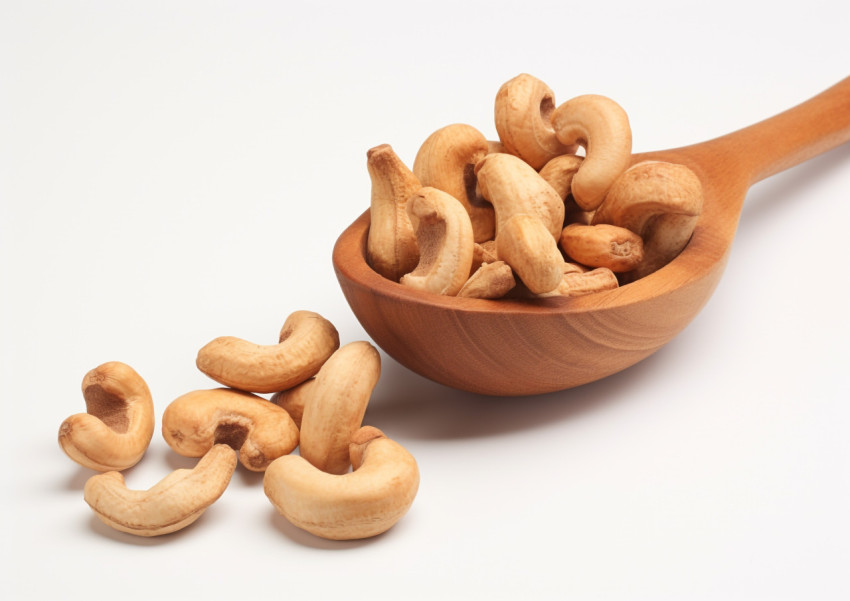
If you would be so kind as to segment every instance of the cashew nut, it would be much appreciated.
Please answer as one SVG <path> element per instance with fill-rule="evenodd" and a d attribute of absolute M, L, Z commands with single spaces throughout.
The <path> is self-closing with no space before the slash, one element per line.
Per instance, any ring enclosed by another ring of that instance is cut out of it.
<path fill-rule="evenodd" d="M 313 377 L 289 389 L 278 392 L 271 396 L 270 401 L 287 411 L 298 428 L 300 429 L 305 405 L 311 397 L 317 380 Z"/>
<path fill-rule="evenodd" d="M 563 144 L 556 136 L 550 119 L 555 108 L 554 93 L 544 82 L 528 74 L 523 73 L 503 84 L 497 93 L 495 104 L 495 126 L 500 139 L 509 153 L 518 156 L 537 171 L 555 156 L 574 152 L 576 147 L 573 143 Z"/>
<path fill-rule="evenodd" d="M 479 188 L 483 196 L 493 204 L 496 217 L 496 231 L 497 237 L 505 222 L 517 213 L 525 213 L 537 216 L 556 240 L 560 234 L 564 220 L 564 203 L 555 190 L 531 167 L 520 159 L 510 154 L 488 154 L 475 167 Z"/>
<path fill-rule="evenodd" d="M 629 166 L 632 140 L 628 118 L 621 106 L 609 98 L 598 95 L 584 95 L 569 100 L 558 107 L 552 115 L 552 123 L 558 139 L 565 144 L 578 143 L 586 148 L 586 157 L 571 183 L 572 192 L 578 206 L 587 211 L 595 210 L 602 202 L 615 179 Z"/>
<path fill-rule="evenodd" d="M 349 540 L 375 536 L 390 529 L 410 508 L 418 490 L 419 473 L 416 461 L 406 449 L 396 442 L 385 437 L 380 430 L 368 426 L 361 429 L 352 437 L 350 454 L 354 461 L 354 471 L 343 475 L 335 475 L 322 472 L 301 457 L 292 455 L 279 458 L 270 465 L 264 476 L 264 490 L 273 505 L 292 524 L 317 536 L 335 540 Z"/>
<path fill-rule="evenodd" d="M 491 299 L 501 298 L 517 285 L 511 267 L 503 261 L 496 261 L 492 263 L 483 263 L 468 280 L 456 295 L 460 297 Z"/>
<path fill-rule="evenodd" d="M 635 268 L 643 259 L 643 242 L 640 236 L 625 228 L 607 224 L 588 225 L 570 224 L 563 229 L 559 242 L 562 249 L 572 260 L 590 267 L 606 267 L 616 273 L 626 272 Z"/>
<path fill-rule="evenodd" d="M 702 186 L 697 176 L 687 166 L 657 161 L 645 161 L 632 166 L 616 180 L 604 202 L 594 215 L 593 224 L 608 223 L 629 229 L 643 238 L 644 257 L 634 270 L 620 277 L 622 281 L 627 282 L 646 276 L 665 265 L 678 255 L 688 242 L 701 212 L 703 201 Z"/>
<path fill-rule="evenodd" d="M 495 240 L 489 240 L 479 243 L 475 243 L 473 247 L 473 259 L 470 271 L 470 276 L 481 267 L 482 263 L 492 263 L 498 261 L 498 258 L 496 252 Z"/>
<path fill-rule="evenodd" d="M 86 483 L 84 489 L 84 498 L 99 519 L 111 527 L 123 532 L 148 537 L 171 533 L 186 527 L 198 519 L 208 507 L 222 495 L 230 480 L 236 464 L 236 453 L 226 445 L 215 445 L 203 457 L 193 469 L 178 469 L 149 489 L 141 491 L 127 489 L 122 474 L 116 471 L 108 472 L 91 477 Z"/>
<path fill-rule="evenodd" d="M 201 371 L 221 384 L 241 390 L 260 393 L 275 392 L 289 388 L 315 375 L 323 363 L 339 346 L 338 332 L 333 325 L 319 314 L 308 311 L 295 311 L 287 318 L 281 330 L 278 345 L 259 345 L 231 336 L 216 338 L 199 350 L 196 362 Z"/>
<path fill-rule="evenodd" d="M 549 292 L 557 288 L 562 278 L 564 261 L 555 240 L 540 219 L 533 215 L 520 213 L 513 216 L 501 225 L 496 240 L 497 254 L 500 259 L 508 264 L 531 292 L 537 294 Z"/>
<path fill-rule="evenodd" d="M 556 296 L 569 297 L 580 296 L 606 290 L 616 289 L 619 284 L 616 275 L 608 268 L 601 267 L 584 272 L 565 271 L 561 281 L 555 290 L 537 296 L 544 297 Z"/>
<path fill-rule="evenodd" d="M 370 149 L 367 153 L 367 167 L 371 181 L 370 227 L 368 232 L 366 254 L 369 265 L 378 273 L 386 278 L 396 281 L 404 274 L 414 269 L 420 257 L 414 230 L 405 211 L 405 204 L 410 196 L 420 188 L 421 184 L 415 176 L 404 164 L 389 145 L 383 144 Z"/>
<path fill-rule="evenodd" d="M 413 288 L 443 295 L 456 295 L 468 277 L 472 262 L 473 246 L 473 233 L 469 215 L 458 200 L 450 195 L 435 188 L 424 187 L 407 201 L 407 212 L 414 226 L 420 250 L 420 261 L 414 270 L 401 278 L 399 283 Z"/>
<path fill-rule="evenodd" d="M 245 392 L 229 389 L 196 390 L 181 396 L 172 402 L 162 415 L 162 431 L 164 439 L 175 452 L 187 457 L 200 457 L 216 444 L 226 444 L 239 452 L 239 461 L 248 469 L 254 471 L 264 471 L 270 462 L 278 457 L 292 452 L 298 444 L 299 432 L 293 420 L 285 410 L 261 397 Z"/>
<path fill-rule="evenodd" d="M 107 362 L 88 372 L 82 382 L 82 391 L 86 404 L 87 412 L 70 416 L 60 426 L 58 440 L 61 447 L 71 459 L 84 466 L 98 471 L 123 470 L 135 465 L 143 456 L 151 440 L 155 426 L 154 408 L 150 390 L 139 374 L 128 365 L 118 362 Z"/>
<path fill-rule="evenodd" d="M 322 471 L 337 474 L 345 473 L 351 465 L 348 446 L 352 435 L 360 427 L 372 392 L 380 376 L 381 364 L 379 352 L 369 342 L 357 341 L 343 346 L 330 357 L 318 374 L 302 417 L 300 439 L 300 456 Z"/>
<path fill-rule="evenodd" d="M 554 158 L 545 164 L 539 173 L 542 178 L 553 187 L 565 204 L 565 224 L 574 223 L 589 224 L 592 218 L 592 212 L 586 211 L 579 207 L 572 195 L 571 186 L 573 178 L 583 162 L 583 157 L 570 154 L 566 154 Z"/>
<path fill-rule="evenodd" d="M 474 170 L 476 163 L 488 153 L 488 142 L 482 133 L 473 127 L 465 124 L 454 124 L 439 129 L 428 137 L 418 151 L 413 166 L 413 172 L 423 186 L 434 187 L 447 193 L 459 200 L 468 213 L 472 225 L 474 241 L 479 242 L 494 238 L 495 230 L 495 218 L 493 207 L 479 197 L 476 191 L 476 181 Z"/>

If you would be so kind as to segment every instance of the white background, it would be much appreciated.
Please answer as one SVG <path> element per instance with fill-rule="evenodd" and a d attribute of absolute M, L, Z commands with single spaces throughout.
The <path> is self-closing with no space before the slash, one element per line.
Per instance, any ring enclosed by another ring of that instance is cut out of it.
<path fill-rule="evenodd" d="M 173 535 L 145 540 L 113 531 L 96 520 L 81 496 L 90 471 L 71 463 L 55 442 L 62 419 L 85 409 L 79 385 L 85 372 L 108 360 L 126 361 L 148 381 L 159 416 L 170 401 L 189 390 L 216 386 L 193 367 L 197 348 L 220 334 L 273 344 L 285 317 L 297 308 L 317 311 L 336 324 L 343 343 L 368 338 L 345 303 L 332 270 L 331 249 L 338 234 L 369 205 L 365 150 L 389 142 L 409 164 L 426 135 L 448 123 L 469 122 L 493 139 L 492 102 L 501 83 L 524 71 L 547 81 L 559 102 L 582 93 L 602 93 L 616 99 L 630 115 L 635 151 L 675 147 L 721 135 L 787 109 L 848 76 L 847 3 L 780 4 L 651 2 L 430 2 L 0 2 L 0 323 L 3 477 L 0 594 L 5 599 L 313 599 L 556 598 L 601 599 L 848 599 L 850 555 L 850 437 L 848 231 L 850 220 L 850 149 L 848 145 L 752 187 L 727 270 L 712 300 L 692 324 L 663 350 L 628 371 L 577 389 L 530 398 L 498 399 L 457 392 L 425 380 L 384 356 L 383 374 L 365 419 L 405 445 L 419 461 L 423 481 L 409 515 L 388 533 L 367 541 L 339 543 L 314 538 L 278 517 L 262 492 L 262 477 L 239 468 L 223 497 L 192 527 Z M 148 488 L 172 469 L 195 464 L 171 452 L 157 431 L 145 460 L 126 474 L 130 488 Z"/>

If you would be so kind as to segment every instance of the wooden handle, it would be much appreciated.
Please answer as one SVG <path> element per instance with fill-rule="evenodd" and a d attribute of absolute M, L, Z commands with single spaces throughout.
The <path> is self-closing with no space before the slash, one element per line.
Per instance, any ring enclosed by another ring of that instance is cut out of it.
<path fill-rule="evenodd" d="M 750 185 L 832 149 L 850 140 L 850 76 L 816 96 L 784 112 L 745 128 L 709 141 L 684 149 L 697 162 L 703 165 L 713 164 L 727 172 L 736 171 L 744 176 Z"/>

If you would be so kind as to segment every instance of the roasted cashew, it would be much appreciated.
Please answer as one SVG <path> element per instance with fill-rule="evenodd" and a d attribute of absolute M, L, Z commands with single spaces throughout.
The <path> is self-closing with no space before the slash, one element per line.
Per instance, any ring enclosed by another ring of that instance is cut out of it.
<path fill-rule="evenodd" d="M 550 119 L 555 108 L 554 93 L 544 82 L 528 74 L 522 73 L 501 86 L 497 94 L 495 104 L 495 126 L 500 139 L 509 153 L 517 156 L 537 171 L 556 156 L 574 152 L 576 146 L 572 144 L 563 144 L 556 136 Z"/>
<path fill-rule="evenodd" d="M 606 97 L 598 95 L 584 95 L 569 100 L 558 107 L 552 115 L 552 123 L 558 139 L 565 144 L 578 143 L 586 148 L 586 157 L 571 183 L 573 196 L 578 206 L 587 211 L 595 210 L 602 202 L 615 179 L 629 166 L 632 142 L 631 131 L 627 115 L 620 105 Z"/>
<path fill-rule="evenodd" d="M 469 215 L 473 231 L 473 236 L 476 243 L 494 238 L 495 228 L 495 218 L 493 207 L 479 197 L 476 191 L 476 181 L 474 170 L 476 163 L 488 153 L 488 142 L 482 133 L 473 127 L 465 124 L 454 124 L 442 128 L 431 134 L 420 147 L 413 164 L 413 172 L 423 186 L 434 187 L 447 193 L 459 200 Z"/>
<path fill-rule="evenodd" d="M 479 188 L 484 198 L 493 204 L 496 217 L 496 230 L 497 238 L 502 225 L 515 214 L 524 213 L 537 216 L 556 240 L 560 234 L 564 220 L 564 203 L 555 190 L 532 168 L 520 159 L 510 154 L 488 154 L 475 167 Z"/>
<path fill-rule="evenodd" d="M 592 212 L 586 211 L 580 208 L 573 197 L 571 187 L 572 181 L 583 161 L 583 157 L 567 154 L 552 158 L 539 172 L 540 176 L 556 191 L 565 204 L 565 224 L 574 223 L 589 224 L 592 218 Z"/>
<path fill-rule="evenodd" d="M 84 498 L 99 519 L 111 527 L 123 532 L 148 537 L 171 533 L 186 527 L 198 519 L 208 507 L 222 495 L 230 480 L 236 464 L 236 453 L 226 445 L 215 445 L 203 457 L 193 469 L 178 469 L 149 489 L 141 491 L 127 489 L 122 474 L 113 471 L 91 477 L 86 483 L 84 489 Z"/>
<path fill-rule="evenodd" d="M 354 471 L 343 475 L 335 475 L 322 472 L 301 457 L 292 455 L 279 458 L 270 465 L 264 476 L 264 489 L 267 496 L 278 511 L 294 525 L 320 537 L 336 540 L 348 540 L 375 536 L 391 528 L 410 508 L 418 490 L 419 473 L 416 461 L 403 446 L 385 437 L 381 431 L 369 426 L 360 429 L 352 438 L 350 454 L 354 461 Z"/>
<path fill-rule="evenodd" d="M 580 296 L 606 290 L 616 289 L 619 285 L 617 277 L 609 268 L 600 267 L 586 272 L 565 271 L 561 281 L 555 290 L 537 296 L 544 297 L 558 296 L 565 297 Z"/>
<path fill-rule="evenodd" d="M 503 261 L 496 261 L 491 263 L 484 262 L 470 277 L 458 293 L 459 297 L 491 299 L 501 298 L 517 285 L 511 267 Z"/>
<path fill-rule="evenodd" d="M 294 422 L 299 429 L 301 428 L 301 422 L 305 406 L 312 394 L 317 381 L 315 376 L 289 389 L 278 392 L 271 396 L 270 401 L 287 411 Z"/>
<path fill-rule="evenodd" d="M 452 296 L 458 292 L 468 277 L 472 262 L 473 246 L 473 233 L 469 215 L 458 200 L 450 195 L 435 188 L 424 187 L 407 201 L 407 212 L 414 226 L 420 251 L 420 261 L 413 271 L 401 277 L 400 283 L 413 288 L 439 294 Z"/>
<path fill-rule="evenodd" d="M 643 260 L 643 242 L 641 237 L 628 229 L 608 224 L 587 225 L 577 224 L 569 224 L 563 230 L 558 244 L 568 257 L 581 264 L 591 267 L 605 267 L 616 273 L 620 273 L 632 270 Z"/>
<path fill-rule="evenodd" d="M 84 466 L 98 471 L 123 470 L 135 465 L 143 456 L 151 440 L 155 426 L 154 408 L 150 391 L 144 380 L 128 365 L 118 362 L 107 362 L 88 372 L 82 381 L 82 390 L 88 413 L 71 415 L 60 426 L 58 440 L 61 447 L 71 459 Z"/>
<path fill-rule="evenodd" d="M 333 325 L 319 314 L 308 311 L 295 311 L 287 318 L 281 330 L 278 345 L 259 345 L 231 336 L 216 338 L 198 351 L 196 365 L 202 372 L 223 385 L 242 390 L 259 393 L 277 392 L 291 387 L 315 375 L 323 363 L 339 346 L 338 332 Z"/>
<path fill-rule="evenodd" d="M 383 144 L 370 149 L 367 153 L 367 167 L 371 182 L 370 225 L 367 240 L 367 260 L 372 269 L 386 278 L 396 281 L 403 275 L 414 269 L 419 259 L 419 254 L 415 233 L 404 207 L 409 197 L 420 189 L 421 185 L 417 178 L 404 164 L 389 145 Z"/>
<path fill-rule="evenodd" d="M 372 392 L 380 377 L 381 365 L 379 352 L 369 342 L 357 341 L 343 346 L 329 358 L 318 374 L 309 400 L 305 405 L 301 423 L 300 442 L 300 456 L 322 471 L 337 474 L 345 473 L 351 465 L 348 446 L 352 435 L 360 427 Z"/>
<path fill-rule="evenodd" d="M 174 400 L 165 410 L 162 417 L 162 431 L 164 439 L 175 452 L 187 457 L 201 457 L 216 444 L 226 444 L 239 452 L 239 460 L 248 470 L 263 472 L 271 461 L 294 450 L 298 444 L 299 432 L 293 420 L 285 410 L 261 397 L 245 392 L 229 389 L 214 389 L 190 392 Z"/>
<path fill-rule="evenodd" d="M 635 280 L 650 274 L 665 265 L 678 255 L 689 241 L 702 209 L 703 200 L 702 187 L 698 178 L 689 168 L 683 165 L 656 161 L 646 161 L 632 166 L 616 180 L 604 202 L 594 215 L 593 224 L 608 223 L 629 229 L 643 238 L 644 257 L 634 270 L 621 277 L 621 281 L 626 282 Z"/>
<path fill-rule="evenodd" d="M 562 278 L 564 260 L 553 237 L 539 218 L 533 215 L 519 213 L 513 216 L 501 225 L 496 240 L 497 256 L 508 264 L 531 292 L 538 294 L 552 291 L 558 286 Z"/>
<path fill-rule="evenodd" d="M 470 277 L 480 268 L 483 263 L 492 263 L 498 261 L 498 258 L 496 252 L 495 240 L 489 240 L 484 242 L 474 244 L 473 249 L 473 259 L 470 271 Z"/>

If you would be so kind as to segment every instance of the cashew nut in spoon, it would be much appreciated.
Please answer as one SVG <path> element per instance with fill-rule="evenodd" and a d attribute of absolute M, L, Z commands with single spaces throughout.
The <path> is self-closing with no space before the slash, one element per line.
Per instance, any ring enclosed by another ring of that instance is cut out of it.
<path fill-rule="evenodd" d="M 146 452 L 155 428 L 155 418 L 152 398 L 148 386 L 138 373 L 129 366 L 120 362 L 107 362 L 88 372 L 82 381 L 82 390 L 88 412 L 69 416 L 60 426 L 58 438 L 60 446 L 71 459 L 84 466 L 97 471 L 124 470 L 136 464 Z"/>
<path fill-rule="evenodd" d="M 477 191 L 474 167 L 489 151 L 488 142 L 483 134 L 472 126 L 461 124 L 454 124 L 442 128 L 431 134 L 420 147 L 413 164 L 413 172 L 423 186 L 434 187 L 447 193 L 459 200 L 469 214 L 475 242 L 482 242 L 493 238 L 495 233 L 495 217 L 493 207 L 481 199 Z"/>
<path fill-rule="evenodd" d="M 586 157 L 571 182 L 571 190 L 578 206 L 587 211 L 595 210 L 602 202 L 608 190 L 619 175 L 628 168 L 631 160 L 632 136 L 627 114 L 619 104 L 605 96 L 588 94 L 574 98 L 560 105 L 552 114 L 552 123 L 558 139 L 565 144 L 577 143 L 585 147 Z"/>
<path fill-rule="evenodd" d="M 371 537 L 387 531 L 408 511 L 418 491 L 419 473 L 415 459 L 403 446 L 385 436 L 377 428 L 366 426 L 357 431 L 351 440 L 350 449 L 354 471 L 340 475 L 323 472 L 300 456 L 288 455 L 274 461 L 264 474 L 264 491 L 276 509 L 294 525 L 320 537 L 336 540 L 347 540 Z"/>
<path fill-rule="evenodd" d="M 557 288 L 562 278 L 564 261 L 555 241 L 543 223 L 534 215 L 520 213 L 513 216 L 502 225 L 496 239 L 497 256 L 508 264 L 531 292 L 537 294 L 549 292 Z"/>
<path fill-rule="evenodd" d="M 228 485 L 236 465 L 236 453 L 227 445 L 220 444 L 212 447 L 193 469 L 177 469 L 148 490 L 128 490 L 121 473 L 114 471 L 93 476 L 85 483 L 84 498 L 99 519 L 111 527 L 123 532 L 148 537 L 171 533 L 186 527 L 198 519 L 210 505 L 220 497 Z"/>
<path fill-rule="evenodd" d="M 315 375 L 323 363 L 339 346 L 339 336 L 333 324 L 319 314 L 309 311 L 294 311 L 286 320 L 280 332 L 278 345 L 259 345 L 236 337 L 228 336 L 217 338 L 199 350 L 196 362 L 197 366 L 202 372 L 223 385 L 250 392 L 261 393 L 276 392 L 287 389 Z"/>
<path fill-rule="evenodd" d="M 246 392 L 229 389 L 214 389 L 189 392 L 175 399 L 165 410 L 162 417 L 162 433 L 165 440 L 173 450 L 183 456 L 200 457 L 216 444 L 223 443 L 238 451 L 240 464 L 253 471 L 264 471 L 270 462 L 278 457 L 292 452 L 298 444 L 299 432 L 293 420 L 285 410 L 263 398 Z"/>
<path fill-rule="evenodd" d="M 517 156 L 536 170 L 540 170 L 547 162 L 556 156 L 575 152 L 575 143 L 564 144 L 556 137 L 551 120 L 555 107 L 554 92 L 541 80 L 528 74 L 523 73 L 503 84 L 497 93 L 495 104 L 495 126 L 500 139 L 509 153 Z"/>
<path fill-rule="evenodd" d="M 644 260 L 643 240 L 639 235 L 626 228 L 609 224 L 600 223 L 595 225 L 569 224 L 563 229 L 559 242 L 560 247 L 570 259 L 588 267 L 605 267 L 616 273 L 629 272 Z"/>

